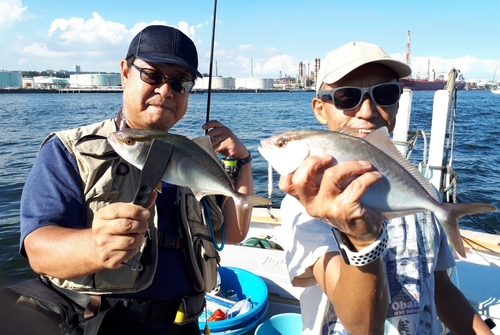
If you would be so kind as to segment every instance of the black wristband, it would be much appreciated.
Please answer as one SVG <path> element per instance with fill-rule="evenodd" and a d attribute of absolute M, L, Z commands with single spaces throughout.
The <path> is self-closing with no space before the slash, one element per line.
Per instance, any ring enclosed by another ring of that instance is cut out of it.
<path fill-rule="evenodd" d="M 237 163 L 238 163 L 239 166 L 244 165 L 251 162 L 252 160 L 252 156 L 249 151 L 249 153 L 248 156 L 242 159 L 238 159 Z"/>

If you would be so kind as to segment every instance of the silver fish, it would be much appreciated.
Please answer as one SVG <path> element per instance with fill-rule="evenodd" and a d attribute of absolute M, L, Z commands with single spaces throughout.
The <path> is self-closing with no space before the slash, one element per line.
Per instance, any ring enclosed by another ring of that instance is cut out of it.
<path fill-rule="evenodd" d="M 261 145 L 258 149 L 262 156 L 283 176 L 296 170 L 307 157 L 324 153 L 331 155 L 334 159 L 333 164 L 349 161 L 362 160 L 370 162 L 382 175 L 382 179 L 368 188 L 360 200 L 362 204 L 379 213 L 385 219 L 390 219 L 424 211 L 433 212 L 439 220 L 451 243 L 460 256 L 466 257 L 462 239 L 459 231 L 458 220 L 461 216 L 496 211 L 496 207 L 487 204 L 475 203 L 441 203 L 434 187 L 412 164 L 401 155 L 388 136 L 387 128 L 382 127 L 362 138 L 355 136 L 355 130 L 347 127 L 334 131 L 294 131 L 282 133 L 261 141 Z"/>
<path fill-rule="evenodd" d="M 214 152 L 208 135 L 191 140 L 183 136 L 160 131 L 140 129 L 127 129 L 112 133 L 108 137 L 109 142 L 117 153 L 125 160 L 139 169 L 142 169 L 153 140 L 160 140 L 171 144 L 174 148 L 162 178 L 163 181 L 171 184 L 190 188 L 198 201 L 207 194 L 217 194 L 233 198 L 236 206 L 238 225 L 241 233 L 243 222 L 243 215 L 246 210 L 258 205 L 271 205 L 270 200 L 257 196 L 238 193 L 234 188 L 232 181 L 223 168 Z"/>

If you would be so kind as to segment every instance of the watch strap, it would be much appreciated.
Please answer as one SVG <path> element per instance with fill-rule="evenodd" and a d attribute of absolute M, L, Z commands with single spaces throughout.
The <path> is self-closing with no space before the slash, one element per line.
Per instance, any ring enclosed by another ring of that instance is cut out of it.
<path fill-rule="evenodd" d="M 362 266 L 369 264 L 373 262 L 380 257 L 387 248 L 388 237 L 387 236 L 386 223 L 384 220 L 382 223 L 382 230 L 381 234 L 378 239 L 368 246 L 359 251 L 354 252 L 349 249 L 348 244 L 347 236 L 336 228 L 332 228 L 332 232 L 344 261 L 347 265 Z"/>
<path fill-rule="evenodd" d="M 238 159 L 238 161 L 237 162 L 239 166 L 244 165 L 251 162 L 253 158 L 252 157 L 251 153 L 249 152 L 248 156 L 242 159 Z"/>

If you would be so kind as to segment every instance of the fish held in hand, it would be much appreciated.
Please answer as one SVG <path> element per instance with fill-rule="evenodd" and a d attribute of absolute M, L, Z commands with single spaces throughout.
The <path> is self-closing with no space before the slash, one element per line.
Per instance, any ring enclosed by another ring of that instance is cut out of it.
<path fill-rule="evenodd" d="M 221 165 L 213 150 L 208 135 L 191 140 L 183 136 L 161 131 L 140 129 L 125 129 L 113 133 L 108 136 L 108 141 L 117 153 L 127 162 L 142 170 L 151 145 L 154 139 L 168 143 L 174 147 L 170 158 L 161 180 L 171 184 L 190 188 L 198 201 L 205 195 L 223 195 L 232 198 L 235 203 L 238 226 L 242 233 L 244 211 L 254 206 L 271 204 L 270 200 L 257 196 L 237 193 L 231 180 Z"/>
<path fill-rule="evenodd" d="M 374 168 L 382 174 L 382 179 L 369 187 L 360 199 L 360 203 L 379 213 L 385 220 L 425 211 L 433 212 L 439 220 L 451 243 L 459 255 L 466 257 L 462 239 L 459 231 L 458 220 L 461 216 L 497 211 L 496 207 L 487 204 L 475 203 L 441 203 L 434 187 L 411 163 L 402 156 L 390 139 L 387 128 L 383 127 L 372 132 L 363 138 L 357 137 L 353 128 L 346 127 L 335 131 L 291 131 L 276 135 L 261 141 L 261 145 L 258 149 L 261 154 L 275 169 L 279 174 L 284 175 L 291 173 L 297 169 L 308 156 L 318 156 L 325 153 L 334 157 L 333 164 L 351 161 L 369 161 Z"/>

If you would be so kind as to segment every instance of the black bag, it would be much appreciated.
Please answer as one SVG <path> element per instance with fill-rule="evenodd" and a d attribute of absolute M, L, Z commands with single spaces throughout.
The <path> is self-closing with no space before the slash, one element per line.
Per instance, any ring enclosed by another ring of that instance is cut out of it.
<path fill-rule="evenodd" d="M 211 219 L 213 231 L 221 229 L 223 222 L 223 217 L 222 212 L 216 201 L 214 196 L 205 196 L 202 200 L 206 205 L 205 207 L 198 201 L 189 189 L 179 187 L 180 191 L 179 220 L 181 221 L 179 225 L 179 232 L 182 238 L 186 238 L 188 244 L 184 249 L 184 253 L 188 266 L 194 289 L 198 292 L 210 292 L 217 286 L 217 267 L 220 262 L 220 256 L 216 249 L 212 240 L 212 235 L 208 223 L 204 221 L 204 216 L 208 214 Z"/>
<path fill-rule="evenodd" d="M 0 295 L 9 301 L 5 303 L 23 304 L 41 313 L 58 325 L 61 333 L 67 335 L 82 334 L 83 330 L 80 326 L 80 314 L 83 314 L 84 308 L 72 302 L 68 298 L 46 285 L 40 278 L 29 280 L 4 288 Z"/>

